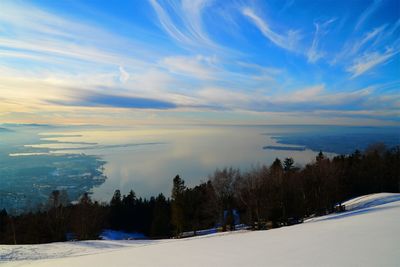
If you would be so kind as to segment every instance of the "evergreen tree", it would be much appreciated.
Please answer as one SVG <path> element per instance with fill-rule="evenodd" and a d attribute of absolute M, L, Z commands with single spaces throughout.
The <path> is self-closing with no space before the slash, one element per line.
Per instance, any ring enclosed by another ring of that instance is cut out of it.
<path fill-rule="evenodd" d="M 280 159 L 278 158 L 276 158 L 270 167 L 271 172 L 281 172 L 283 169 L 283 167 Z"/>
<path fill-rule="evenodd" d="M 316 157 L 317 164 L 319 162 L 320 162 L 325 159 L 325 156 L 321 150 Z"/>
<path fill-rule="evenodd" d="M 6 235 L 7 225 L 9 220 L 7 212 L 5 209 L 2 209 L 0 212 L 0 244 L 2 243 L 6 243 Z"/>
<path fill-rule="evenodd" d="M 97 239 L 100 233 L 104 226 L 104 221 L 105 217 L 101 207 L 98 202 L 92 202 L 92 201 L 88 193 L 84 193 L 80 199 L 78 204 L 73 207 L 72 223 L 72 227 L 71 227 L 76 238 L 80 240 Z"/>
<path fill-rule="evenodd" d="M 133 231 L 135 228 L 136 221 L 137 217 L 136 210 L 136 195 L 135 193 L 132 189 L 126 196 L 124 195 L 122 199 L 122 214 L 123 220 L 120 222 L 122 223 L 121 227 L 125 230 L 129 231 Z"/>
<path fill-rule="evenodd" d="M 65 191 L 54 190 L 50 196 L 48 202 L 47 219 L 49 231 L 49 234 L 51 234 L 51 240 L 58 241 L 65 241 L 66 237 L 67 227 L 67 216 L 65 206 L 68 198 Z"/>
<path fill-rule="evenodd" d="M 153 219 L 151 227 L 151 236 L 160 238 L 161 237 L 169 237 L 170 235 L 170 223 L 169 202 L 168 202 L 163 194 L 159 194 L 155 200 L 155 202 L 153 212 Z"/>
<path fill-rule="evenodd" d="M 120 190 L 116 190 L 110 202 L 110 225 L 112 229 L 120 230 L 122 229 L 123 219 L 123 208 Z"/>
<path fill-rule="evenodd" d="M 173 186 L 171 196 L 172 200 L 171 205 L 171 220 L 172 224 L 175 228 L 176 234 L 178 235 L 183 232 L 184 228 L 184 224 L 185 220 L 184 215 L 184 210 L 185 206 L 184 199 L 184 193 L 186 188 L 184 184 L 184 180 L 181 179 L 179 175 L 175 175 L 177 176 L 173 179 Z"/>
<path fill-rule="evenodd" d="M 244 173 L 232 168 L 215 171 L 208 181 L 192 188 L 187 188 L 183 180 L 178 175 L 173 179 L 172 203 L 161 194 L 149 199 L 137 198 L 133 190 L 127 195 L 121 196 L 121 192 L 117 189 L 109 204 L 103 205 L 92 201 L 87 193 L 82 196 L 78 204 L 67 206 L 67 198 L 62 191 L 54 191 L 50 196 L 45 210 L 17 215 L 10 215 L 4 210 L 0 211 L 0 243 L 15 244 L 26 244 L 52 242 L 65 239 L 66 230 L 72 231 L 77 239 L 95 239 L 106 226 L 116 230 L 137 231 L 153 237 L 170 237 L 172 224 L 177 234 L 187 230 L 206 229 L 215 226 L 218 222 L 223 224 L 224 228 L 228 225 L 233 226 L 237 213 L 247 224 L 262 225 L 256 229 L 262 229 L 264 224 L 267 228 L 287 224 L 296 223 L 297 220 L 313 214 L 324 214 L 332 211 L 336 204 L 353 197 L 382 191 L 398 193 L 400 189 L 400 146 L 387 150 L 383 145 L 373 145 L 363 153 L 356 151 L 350 155 L 342 155 L 331 158 L 327 157 L 321 152 L 316 156 L 316 160 L 301 169 L 293 168 L 293 160 L 285 159 L 283 163 L 277 158 L 268 169 L 264 166 Z"/>
<path fill-rule="evenodd" d="M 286 158 L 284 161 L 283 167 L 286 172 L 291 171 L 294 167 L 293 168 L 294 162 L 293 158 Z"/>

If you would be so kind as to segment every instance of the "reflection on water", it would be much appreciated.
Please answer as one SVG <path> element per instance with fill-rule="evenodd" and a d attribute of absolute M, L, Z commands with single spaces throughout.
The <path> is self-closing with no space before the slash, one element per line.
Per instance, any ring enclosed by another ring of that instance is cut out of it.
<path fill-rule="evenodd" d="M 349 149 L 358 148 L 357 141 L 362 139 L 364 143 L 383 139 L 392 145 L 398 143 L 397 128 L 375 128 L 316 126 L 218 126 L 158 127 L 152 126 L 116 128 L 100 127 L 78 127 L 47 127 L 31 130 L 29 137 L 18 135 L 9 141 L 12 146 L 0 142 L 0 175 L 2 175 L 1 156 L 5 159 L 10 158 L 34 158 L 45 155 L 66 155 L 71 154 L 95 156 L 106 162 L 103 171 L 107 178 L 104 182 L 95 184 L 92 190 L 94 199 L 108 201 L 116 189 L 121 189 L 123 194 L 132 189 L 140 196 L 147 197 L 161 192 L 169 196 L 173 177 L 179 173 L 189 187 L 198 184 L 217 168 L 234 166 L 245 170 L 260 164 L 270 164 L 276 158 L 292 157 L 298 165 L 303 165 L 314 159 L 320 147 L 325 151 L 340 151 L 342 143 Z M 363 131 L 376 139 L 365 140 L 361 138 Z M 17 133 L 25 129 L 12 129 Z M 93 163 L 89 157 L 85 161 Z M 351 141 L 348 136 L 354 136 Z M 335 154 L 327 153 L 329 157 Z"/>
<path fill-rule="evenodd" d="M 172 179 L 176 174 L 180 174 L 188 185 L 194 185 L 203 180 L 216 169 L 231 166 L 246 169 L 259 164 L 269 164 L 276 158 L 293 157 L 298 164 L 304 164 L 314 159 L 316 152 L 306 149 L 301 151 L 291 150 L 267 150 L 262 148 L 266 145 L 279 146 L 272 137 L 264 134 L 267 131 L 271 133 L 291 131 L 283 127 L 227 127 L 193 126 L 191 127 L 163 128 L 163 129 L 148 127 L 144 128 L 96 129 L 82 130 L 78 132 L 71 132 L 66 136 L 46 138 L 46 141 L 56 141 L 58 142 L 36 145 L 36 147 L 47 147 L 54 153 L 83 153 L 101 156 L 106 162 L 104 168 L 105 174 L 108 178 L 102 185 L 93 189 L 94 198 L 102 200 L 109 200 L 115 189 L 121 189 L 124 194 L 133 188 L 140 196 L 149 196 L 161 192 L 169 196 L 172 183 Z M 72 143 L 91 143 L 94 145 L 77 146 L 73 147 Z M 56 136 L 58 132 L 49 132 L 48 135 Z"/>

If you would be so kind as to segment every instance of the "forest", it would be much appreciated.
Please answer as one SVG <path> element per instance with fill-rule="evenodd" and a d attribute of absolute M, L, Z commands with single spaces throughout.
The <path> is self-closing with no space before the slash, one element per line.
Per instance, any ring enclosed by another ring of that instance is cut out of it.
<path fill-rule="evenodd" d="M 233 168 L 218 169 L 205 181 L 194 187 L 186 186 L 184 180 L 178 175 L 172 179 L 172 190 L 170 199 L 162 194 L 146 199 L 137 196 L 133 190 L 124 196 L 117 189 L 109 203 L 100 203 L 92 199 L 87 192 L 78 201 L 70 202 L 66 191 L 53 191 L 45 205 L 36 211 L 17 215 L 8 214 L 5 209 L 0 212 L 0 244 L 28 244 L 45 243 L 58 241 L 98 239 L 104 229 L 143 233 L 149 238 L 155 239 L 160 238 L 183 237 L 185 232 L 190 232 L 196 235 L 196 231 L 213 228 L 222 231 L 234 230 L 238 223 L 246 225 L 251 229 L 256 230 L 275 228 L 302 222 L 306 218 L 341 211 L 341 203 L 351 198 L 367 194 L 381 192 L 400 193 L 400 145 L 389 149 L 382 144 L 374 144 L 362 152 L 356 151 L 348 155 L 339 155 L 329 159 L 321 151 L 316 157 L 314 161 L 302 167 L 297 166 L 292 158 L 277 159 L 269 166 L 258 166 L 245 171 Z"/>

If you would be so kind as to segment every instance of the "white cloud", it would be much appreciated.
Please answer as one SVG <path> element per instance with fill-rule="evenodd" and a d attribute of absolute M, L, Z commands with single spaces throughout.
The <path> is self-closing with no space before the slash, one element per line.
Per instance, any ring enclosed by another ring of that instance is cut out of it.
<path fill-rule="evenodd" d="M 400 19 L 398 19 L 389 30 L 387 33 L 387 36 L 392 36 L 400 27 Z"/>
<path fill-rule="evenodd" d="M 325 85 L 321 84 L 322 85 L 318 85 L 306 88 L 292 93 L 286 97 L 286 101 L 294 102 L 298 102 L 311 101 L 323 91 L 324 91 L 325 87 Z"/>
<path fill-rule="evenodd" d="M 287 50 L 294 51 L 298 50 L 298 43 L 300 39 L 300 34 L 296 31 L 291 31 L 293 30 L 288 31 L 286 35 L 282 35 L 278 33 L 273 31 L 268 24 L 268 23 L 258 16 L 252 9 L 247 7 L 242 10 L 242 13 L 252 21 L 261 32 L 264 36 L 276 45 Z"/>
<path fill-rule="evenodd" d="M 200 79 L 211 79 L 215 77 L 216 66 L 215 66 L 216 58 L 210 57 L 205 57 L 201 55 L 194 56 L 196 57 L 178 56 L 168 57 L 162 60 L 161 64 L 167 68 L 170 72 L 180 74 L 192 76 L 193 78 Z"/>
<path fill-rule="evenodd" d="M 361 39 L 354 41 L 352 41 L 353 45 L 347 44 L 347 49 L 343 50 L 343 51 L 339 56 L 343 58 L 343 57 L 347 57 L 355 55 L 361 50 L 362 51 L 366 46 L 366 49 L 370 50 L 376 47 L 376 46 L 384 41 L 384 39 L 381 35 L 385 35 L 385 30 L 387 26 L 387 24 L 385 24 L 370 31 L 365 33 Z M 368 46 L 367 45 L 368 43 L 372 43 Z"/>
<path fill-rule="evenodd" d="M 354 60 L 353 64 L 347 68 L 347 71 L 353 74 L 352 77 L 353 78 L 357 77 L 363 74 L 373 68 L 383 63 L 384 63 L 399 52 L 400 51 L 395 51 L 392 49 L 388 49 L 383 53 L 375 52 L 366 54 Z"/>
<path fill-rule="evenodd" d="M 318 85 L 310 86 L 285 93 L 282 93 L 267 97 L 268 101 L 275 104 L 282 104 L 282 105 L 286 104 L 305 103 L 310 102 L 308 103 L 319 101 L 321 100 L 321 96 L 325 89 L 325 85 L 324 84 L 320 84 Z"/>
<path fill-rule="evenodd" d="M 393 39 L 393 34 L 396 32 L 400 25 L 400 19 L 397 22 L 391 25 L 385 24 L 374 28 L 366 32 L 358 39 L 350 38 L 346 43 L 341 51 L 334 58 L 330 63 L 333 64 L 341 64 L 345 66 L 346 71 L 352 73 L 351 79 L 361 75 L 380 64 L 384 63 L 399 52 L 400 44 L 400 39 Z"/>
<path fill-rule="evenodd" d="M 238 110 L 252 112 L 266 112 L 264 111 L 277 112 L 287 111 L 294 112 L 305 112 L 312 113 L 321 110 L 329 111 L 332 110 L 338 110 L 347 111 L 350 106 L 356 110 L 375 107 L 370 105 L 370 101 L 375 98 L 373 94 L 376 88 L 372 86 L 353 91 L 344 91 L 339 93 L 335 92 L 329 92 L 326 88 L 324 84 L 298 89 L 294 91 L 282 93 L 268 93 L 257 92 L 250 94 L 242 90 L 233 90 L 221 87 L 206 87 L 198 91 L 193 102 L 204 106 L 217 107 L 230 110 Z M 391 100 L 390 107 L 396 104 Z M 383 109 L 389 109 L 388 106 Z"/>
<path fill-rule="evenodd" d="M 319 44 L 320 40 L 323 36 L 327 34 L 327 32 L 326 27 L 337 19 L 333 18 L 321 24 L 319 23 L 315 23 L 315 31 L 311 47 L 310 48 L 307 53 L 308 62 L 313 63 L 317 62 L 318 60 L 324 56 L 324 52 L 319 51 Z"/>
<path fill-rule="evenodd" d="M 5 12 L 0 18 L 0 59 L 6 58 L 5 65 L 7 71 L 0 71 L 0 95 L 12 99 L 24 99 L 26 107 L 31 103 L 35 105 L 42 100 L 57 99 L 58 103 L 68 99 L 68 93 L 75 94 L 74 90 L 88 91 L 86 90 L 100 91 L 102 87 L 115 88 L 111 90 L 125 90 L 129 93 L 138 94 L 142 97 L 169 96 L 170 84 L 174 82 L 171 74 L 165 71 L 161 72 L 159 64 L 156 59 L 165 57 L 159 49 L 152 49 L 152 44 L 144 45 L 133 38 L 125 38 L 104 29 L 88 22 L 53 14 L 33 6 L 18 2 L 6 2 L 0 1 L 0 9 Z M 23 61 L 27 67 L 12 64 L 16 61 Z M 3 31 L 6 25 L 7 30 Z"/>
<path fill-rule="evenodd" d="M 112 65 L 130 65 L 131 68 L 139 68 L 149 66 L 150 60 L 160 54 L 160 50 L 152 49 L 151 45 L 145 45 L 139 41 L 122 37 L 116 34 L 111 33 L 93 24 L 75 19 L 56 15 L 25 3 L 15 2 L 0 1 L 0 8 L 2 11 L 2 16 L 0 16 L 0 26 L 7 30 L 0 30 L 0 41 L 3 51 L 7 52 L 10 57 L 9 51 L 14 51 L 14 58 L 29 58 L 38 62 L 42 62 L 56 64 L 65 70 L 70 70 L 78 68 L 82 64 L 77 63 Z M 125 55 L 129 50 L 129 57 Z"/>
<path fill-rule="evenodd" d="M 207 0 L 184 0 L 179 3 L 170 3 L 167 9 L 157 0 L 149 0 L 149 1 L 156 13 L 159 21 L 163 29 L 174 39 L 178 42 L 185 45 L 196 46 L 202 45 L 207 46 L 216 47 L 213 41 L 208 36 L 203 27 L 202 14 L 204 10 L 211 2 Z"/>
<path fill-rule="evenodd" d="M 183 54 L 181 48 L 170 44 L 166 46 L 159 44 L 166 39 L 155 34 L 149 38 L 136 33 L 123 37 L 121 31 L 112 33 L 88 18 L 80 19 L 63 14 L 54 14 L 22 2 L 0 1 L 0 10 L 4 11 L 0 17 L 0 60 L 5 60 L 0 69 L 0 80 L 1 112 L 28 110 L 35 116 L 37 110 L 47 110 L 50 116 L 64 115 L 69 106 L 57 105 L 81 94 L 109 93 L 155 99 L 176 103 L 180 107 L 172 112 L 180 113 L 184 107 L 194 112 L 203 112 L 207 107 L 261 113 L 267 110 L 273 113 L 288 109 L 295 113 L 316 111 L 316 109 L 345 108 L 343 102 L 358 106 L 368 98 L 373 99 L 369 90 L 338 93 L 325 88 L 324 84 L 289 90 L 305 80 L 294 81 L 289 64 L 282 59 L 286 69 L 272 61 L 265 60 L 261 57 L 254 60 L 255 54 L 243 49 L 241 54 L 228 51 L 227 47 L 223 50 L 213 49 L 218 46 L 211 40 L 205 24 L 212 17 L 217 28 L 215 32 L 226 26 L 226 21 L 230 19 L 241 26 L 244 18 L 249 21 L 275 46 L 306 56 L 310 63 L 327 57 L 323 50 L 323 38 L 327 31 L 326 26 L 333 21 L 316 24 L 316 30 L 309 50 L 300 44 L 300 34 L 295 31 L 278 32 L 279 26 L 263 18 L 259 9 L 242 8 L 239 1 L 225 7 L 230 17 L 224 19 L 217 16 L 212 0 L 161 1 L 150 0 L 158 20 L 165 32 L 185 48 Z M 400 46 L 392 42 L 394 34 L 398 34 L 400 19 L 392 25 L 388 24 L 359 35 L 358 44 L 350 43 L 347 51 L 354 49 L 354 55 L 345 59 L 353 64 L 347 69 L 355 77 L 392 58 Z M 247 37 L 236 27 L 239 36 L 231 41 Z M 365 54 L 355 61 L 356 54 Z M 383 50 L 385 46 L 393 49 Z M 231 45 L 236 48 L 238 43 Z M 102 112 L 100 107 L 96 112 Z M 92 117 L 98 116 L 93 112 Z"/>
<path fill-rule="evenodd" d="M 253 102 L 257 100 L 259 96 L 253 94 L 249 94 L 244 92 L 229 90 L 225 88 L 209 87 L 210 88 L 205 88 L 201 90 L 197 94 L 202 104 L 210 104 L 215 105 L 221 107 L 227 107 L 235 109 L 246 109 L 249 103 Z"/>
<path fill-rule="evenodd" d="M 263 74 L 274 75 L 279 75 L 283 73 L 284 71 L 283 69 L 272 67 L 266 67 L 258 64 L 245 62 L 240 61 L 236 63 L 236 64 L 247 69 L 256 71 Z"/>
<path fill-rule="evenodd" d="M 311 110 L 315 110 L 316 107 L 326 107 L 328 110 L 336 106 L 342 106 L 355 101 L 358 101 L 360 104 L 367 101 L 376 88 L 372 86 L 357 90 L 353 91 L 335 92 L 329 92 L 326 88 L 324 84 L 319 85 L 311 86 L 286 93 L 273 96 L 267 98 L 269 102 L 278 105 L 283 105 L 281 106 L 296 104 L 304 104 L 303 109 L 311 108 Z M 300 110 L 303 108 L 298 108 Z"/>
<path fill-rule="evenodd" d="M 313 40 L 312 45 L 308 51 L 307 54 L 308 62 L 314 63 L 324 56 L 323 55 L 323 54 L 317 50 L 318 43 L 319 41 L 319 24 L 315 24 L 316 31 Z"/>
<path fill-rule="evenodd" d="M 387 25 L 386 24 L 379 27 L 375 28 L 371 31 L 366 33 L 364 36 L 364 37 L 359 43 L 355 49 L 356 51 L 365 44 L 370 41 L 377 37 L 383 32 Z"/>
<path fill-rule="evenodd" d="M 130 74 L 121 66 L 119 66 L 119 70 L 120 74 L 119 79 L 121 83 L 125 83 L 129 80 Z"/>
<path fill-rule="evenodd" d="M 364 11 L 360 16 L 356 24 L 354 29 L 355 31 L 359 30 L 359 29 L 369 17 L 374 12 L 375 12 L 378 7 L 379 7 L 382 0 L 373 0 L 373 3 L 366 9 Z"/>

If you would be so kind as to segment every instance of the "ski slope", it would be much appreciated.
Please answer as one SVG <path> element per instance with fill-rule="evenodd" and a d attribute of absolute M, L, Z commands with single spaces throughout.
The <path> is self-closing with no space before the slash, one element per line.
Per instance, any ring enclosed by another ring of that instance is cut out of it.
<path fill-rule="evenodd" d="M 67 267 L 96 266 L 250 266 L 400 266 L 400 194 L 389 194 L 385 193 L 366 196 L 350 200 L 345 203 L 346 207 L 354 207 L 349 211 L 316 218 L 302 224 L 265 231 L 243 231 L 227 233 L 222 233 L 199 237 L 176 240 L 162 240 L 91 241 L 56 243 L 40 245 L 34 245 L 0 246 L 0 266 L 63 266 Z"/>

